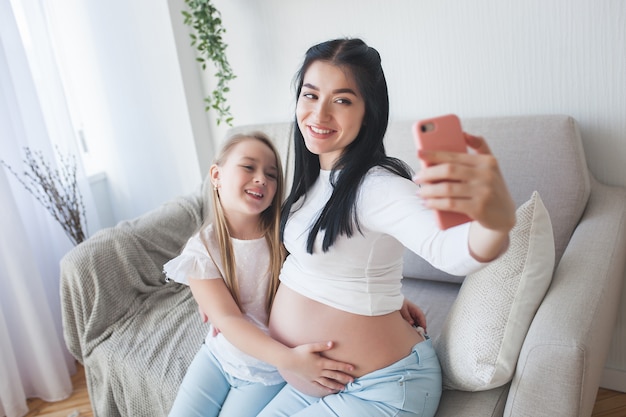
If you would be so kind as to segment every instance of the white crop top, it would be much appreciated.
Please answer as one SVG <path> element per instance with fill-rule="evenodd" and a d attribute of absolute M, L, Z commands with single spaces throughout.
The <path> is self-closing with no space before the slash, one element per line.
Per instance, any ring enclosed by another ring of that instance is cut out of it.
<path fill-rule="evenodd" d="M 442 231 L 437 226 L 432 210 L 425 208 L 417 195 L 418 187 L 411 181 L 377 167 L 369 171 L 361 185 L 357 200 L 357 213 L 361 234 L 355 227 L 352 237 L 339 236 L 326 253 L 322 251 L 323 230 L 318 233 L 312 254 L 307 253 L 306 244 L 310 229 L 332 193 L 329 171 L 322 170 L 318 179 L 306 196 L 295 204 L 285 228 L 284 242 L 289 254 L 282 268 L 280 279 L 282 284 L 307 297 L 332 307 L 352 313 L 370 316 L 386 314 L 400 309 L 404 300 L 401 289 L 404 246 L 425 259 L 437 268 L 454 275 L 467 275 L 486 265 L 475 260 L 469 253 L 468 239 L 469 223 Z"/>
<path fill-rule="evenodd" d="M 269 249 L 265 238 L 250 240 L 231 239 L 236 261 L 236 273 L 239 286 L 241 303 L 246 319 L 261 329 L 264 333 L 269 334 L 267 326 L 267 314 L 265 308 L 265 297 L 270 280 L 269 261 Z M 207 246 L 202 241 L 198 233 L 190 238 L 179 256 L 166 263 L 163 268 L 167 278 L 189 286 L 189 279 L 223 279 L 223 270 L 218 243 L 211 224 L 201 231 Z M 245 381 L 258 382 L 268 385 L 273 385 L 283 381 L 276 368 L 241 351 L 233 345 L 220 333 L 213 337 L 211 328 L 204 342 L 229 374 Z"/>

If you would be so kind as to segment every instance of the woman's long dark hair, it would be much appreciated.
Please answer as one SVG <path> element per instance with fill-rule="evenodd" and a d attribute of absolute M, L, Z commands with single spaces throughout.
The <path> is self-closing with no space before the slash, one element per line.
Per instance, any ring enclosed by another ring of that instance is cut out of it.
<path fill-rule="evenodd" d="M 325 231 L 322 248 L 325 253 L 340 235 L 353 236 L 355 226 L 360 233 L 359 223 L 356 213 L 356 201 L 360 185 L 366 173 L 374 166 L 380 166 L 400 176 L 410 178 L 410 169 L 404 162 L 386 155 L 383 140 L 387 128 L 389 113 L 388 91 L 379 53 L 359 39 L 337 39 L 321 43 L 310 48 L 306 53 L 304 61 L 295 78 L 296 92 L 296 100 L 300 98 L 305 73 L 314 61 L 323 61 L 343 69 L 351 74 L 365 103 L 365 112 L 362 126 L 356 138 L 346 149 L 334 166 L 330 176 L 334 188 L 331 196 L 320 215 L 310 230 L 307 242 L 307 252 L 312 253 L 316 236 L 320 230 Z M 280 233 L 283 238 L 285 226 L 293 205 L 300 197 L 305 196 L 318 177 L 320 169 L 319 157 L 308 150 L 296 119 L 294 133 L 295 166 L 293 183 L 290 193 L 282 207 Z"/>

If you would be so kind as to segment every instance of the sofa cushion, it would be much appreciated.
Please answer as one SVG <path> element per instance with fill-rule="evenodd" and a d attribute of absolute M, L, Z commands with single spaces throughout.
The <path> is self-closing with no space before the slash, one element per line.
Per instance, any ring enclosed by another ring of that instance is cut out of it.
<path fill-rule="evenodd" d="M 486 390 L 506 384 L 512 378 L 521 347 L 533 317 L 551 282 L 555 259 L 554 239 L 550 217 L 537 191 L 517 211 L 517 223 L 510 235 L 511 242 L 507 251 L 499 258 L 480 271 L 467 276 L 444 324 L 441 335 L 435 344 L 441 363 L 445 388 L 473 391 Z"/>

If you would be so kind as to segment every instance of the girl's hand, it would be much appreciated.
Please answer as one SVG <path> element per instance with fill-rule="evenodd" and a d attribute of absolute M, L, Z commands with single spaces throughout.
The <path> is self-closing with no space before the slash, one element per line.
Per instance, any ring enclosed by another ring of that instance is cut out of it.
<path fill-rule="evenodd" d="M 200 306 L 198 306 L 198 310 L 202 323 L 207 323 L 208 321 L 208 317 L 206 313 L 204 313 L 204 312 Z"/>
<path fill-rule="evenodd" d="M 421 308 L 405 298 L 400 312 L 402 316 L 410 325 L 415 326 L 419 326 L 423 328 L 426 333 L 427 328 L 426 317 Z"/>
<path fill-rule="evenodd" d="M 353 382 L 354 378 L 349 373 L 355 370 L 353 365 L 333 360 L 323 356 L 320 354 L 333 348 L 334 343 L 329 341 L 299 345 L 291 349 L 292 357 L 289 365 L 286 369 L 289 373 L 298 377 L 304 381 L 313 382 L 318 384 L 326 389 L 330 393 L 335 393 L 344 389 L 347 383 Z"/>
<path fill-rule="evenodd" d="M 208 321 L 208 317 L 206 313 L 204 313 L 204 312 L 200 306 L 198 306 L 198 310 L 202 323 L 207 323 Z M 220 331 L 217 327 L 213 326 L 211 326 L 211 335 L 212 337 L 216 337 L 220 332 Z"/>

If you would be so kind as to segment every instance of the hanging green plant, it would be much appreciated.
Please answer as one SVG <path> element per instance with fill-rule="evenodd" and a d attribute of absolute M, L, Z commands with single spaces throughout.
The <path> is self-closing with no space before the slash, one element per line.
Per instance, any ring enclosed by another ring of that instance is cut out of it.
<path fill-rule="evenodd" d="M 196 59 L 205 71 L 207 66 L 207 61 L 211 61 L 216 69 L 215 76 L 217 80 L 217 86 L 204 100 L 206 104 L 205 111 L 212 109 L 217 112 L 217 124 L 224 122 L 232 126 L 233 117 L 230 112 L 230 107 L 227 103 L 225 94 L 229 92 L 228 83 L 236 77 L 231 68 L 226 55 L 226 45 L 223 40 L 222 36 L 226 31 L 223 26 L 220 12 L 212 5 L 211 0 L 184 0 L 190 10 L 183 10 L 184 23 L 192 28 L 195 32 L 190 34 L 192 46 L 196 48 L 199 54 Z"/>

